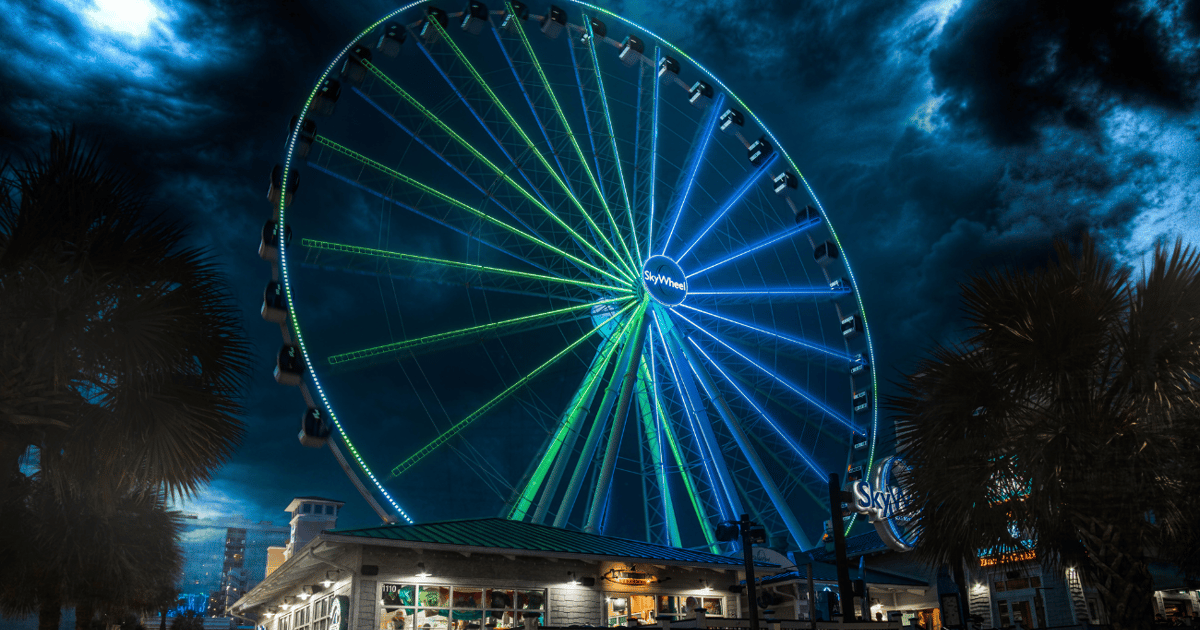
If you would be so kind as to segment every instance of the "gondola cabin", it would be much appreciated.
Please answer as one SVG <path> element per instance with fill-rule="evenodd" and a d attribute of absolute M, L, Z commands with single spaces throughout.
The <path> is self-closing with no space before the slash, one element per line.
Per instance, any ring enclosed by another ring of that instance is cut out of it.
<path fill-rule="evenodd" d="M 733 134 L 741 130 L 744 124 L 744 115 L 738 110 L 731 108 L 727 108 L 721 115 L 719 119 L 719 127 L 721 131 L 729 134 Z"/>
<path fill-rule="evenodd" d="M 330 115 L 334 112 L 341 88 L 340 82 L 332 78 L 328 78 L 322 84 L 314 98 L 310 107 L 308 110 L 317 115 Z"/>
<path fill-rule="evenodd" d="M 703 81 L 696 81 L 691 87 L 689 91 L 689 102 L 698 108 L 703 109 L 707 107 L 711 101 L 714 93 L 712 86 Z"/>
<path fill-rule="evenodd" d="M 291 386 L 300 386 L 304 372 L 304 363 L 297 346 L 291 345 L 284 345 L 280 350 L 277 356 L 277 361 L 274 373 L 275 380 L 281 384 Z"/>
<path fill-rule="evenodd" d="M 398 55 L 407 36 L 407 32 L 401 24 L 394 22 L 387 22 L 376 44 L 376 50 L 381 54 L 390 58 L 394 58 Z"/>
<path fill-rule="evenodd" d="M 273 220 L 266 222 L 261 231 L 260 245 L 258 251 L 260 258 L 269 262 L 274 262 L 278 260 L 278 248 L 279 236 L 277 222 Z M 290 226 L 285 226 L 284 231 L 284 240 L 285 246 L 290 243 L 291 237 L 291 231 Z"/>
<path fill-rule="evenodd" d="M 326 418 L 325 413 L 320 408 L 308 408 L 302 418 L 302 423 L 298 438 L 302 445 L 311 448 L 319 448 L 325 445 L 332 432 L 332 427 Z"/>
<path fill-rule="evenodd" d="M 316 133 L 316 123 L 311 119 L 306 117 L 301 124 L 299 115 L 294 115 L 291 120 L 290 127 L 290 132 L 295 135 L 294 156 L 299 159 L 306 159 L 311 150 L 311 146 L 315 139 Z M 299 124 L 299 132 L 296 131 Z"/>
<path fill-rule="evenodd" d="M 488 23 L 489 18 L 489 14 L 487 6 L 477 0 L 471 0 L 467 5 L 463 12 L 460 25 L 461 29 L 473 35 L 478 35 L 482 30 L 484 25 Z"/>
<path fill-rule="evenodd" d="M 269 322 L 276 323 L 284 323 L 287 319 L 287 313 L 284 292 L 282 284 L 276 281 L 271 281 L 265 286 L 263 303 L 260 312 L 263 319 Z"/>
<path fill-rule="evenodd" d="M 819 265 L 825 266 L 837 260 L 839 256 L 837 245 L 831 241 L 826 241 L 816 245 L 814 252 L 814 258 Z"/>
<path fill-rule="evenodd" d="M 542 32 L 551 39 L 556 39 L 565 27 L 567 20 L 566 12 L 562 9 L 554 5 L 550 5 L 549 11 L 542 18 L 540 27 Z"/>
<path fill-rule="evenodd" d="M 621 51 L 618 58 L 627 66 L 632 66 L 638 63 L 643 57 L 645 50 L 645 44 L 640 38 L 634 35 L 629 35 L 622 44 Z"/>
<path fill-rule="evenodd" d="M 530 15 L 528 7 L 524 3 L 514 0 L 508 3 L 511 7 L 511 12 L 507 10 L 501 23 L 501 28 L 508 29 L 518 27 L 515 21 L 527 21 Z"/>
<path fill-rule="evenodd" d="M 441 33 L 448 27 L 449 21 L 448 14 L 443 10 L 435 6 L 430 6 L 426 8 L 426 18 L 420 29 L 419 34 L 423 41 L 427 44 L 433 44 L 440 41 Z"/>
<path fill-rule="evenodd" d="M 368 72 L 367 68 L 363 65 L 363 61 L 369 63 L 371 59 L 371 50 L 367 45 L 360 43 L 352 48 L 347 55 L 343 63 L 340 76 L 343 83 L 354 87 L 361 86 Z"/>

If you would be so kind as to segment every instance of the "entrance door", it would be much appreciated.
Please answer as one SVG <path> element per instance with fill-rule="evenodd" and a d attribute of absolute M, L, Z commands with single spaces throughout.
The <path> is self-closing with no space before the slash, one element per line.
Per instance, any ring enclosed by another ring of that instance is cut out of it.
<path fill-rule="evenodd" d="M 997 600 L 997 604 L 1001 627 L 1011 626 L 1018 629 L 1032 630 L 1044 626 L 1038 618 L 1032 597 L 1010 597 L 1010 598 Z"/>

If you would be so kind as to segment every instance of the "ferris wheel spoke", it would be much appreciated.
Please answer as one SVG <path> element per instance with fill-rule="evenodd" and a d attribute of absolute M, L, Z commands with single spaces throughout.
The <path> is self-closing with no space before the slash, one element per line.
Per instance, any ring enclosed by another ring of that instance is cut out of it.
<path fill-rule="evenodd" d="M 676 260 L 682 260 L 730 211 L 763 177 L 770 178 L 770 169 L 773 168 L 778 159 L 778 153 L 772 153 L 763 163 L 748 173 L 743 181 L 729 198 L 723 202 L 713 217 L 695 237 L 690 241 Z"/>
<path fill-rule="evenodd" d="M 533 183 L 522 161 L 515 158 L 498 137 L 466 96 L 437 62 L 432 54 L 426 46 L 417 44 L 430 62 L 513 166 L 517 172 L 533 192 L 532 194 L 488 161 L 489 166 L 532 203 L 534 207 L 542 211 L 542 215 L 567 232 L 573 242 L 615 269 L 620 269 L 613 262 L 602 254 L 589 240 L 582 237 L 554 211 L 550 210 L 551 204 L 547 202 L 539 187 Z M 503 115 L 503 119 L 526 140 L 526 149 L 538 157 L 546 169 L 551 168 L 517 122 L 504 107 L 493 90 L 483 79 L 445 32 L 443 30 L 443 40 L 451 47 L 460 63 L 464 64 L 478 85 L 482 87 L 491 100 L 491 105 Z M 434 20 L 430 23 L 440 29 L 440 25 Z M 550 176 L 557 178 L 551 169 Z"/>
<path fill-rule="evenodd" d="M 306 249 L 305 265 L 322 268 L 341 270 L 359 274 L 411 279 L 482 290 L 503 292 L 571 301 L 588 302 L 597 296 L 615 293 L 632 294 L 631 289 L 566 278 L 487 266 L 420 255 L 307 239 L 301 240 L 301 246 Z"/>
<path fill-rule="evenodd" d="M 633 180 L 634 192 L 632 210 L 637 219 L 631 238 L 636 242 L 643 237 L 646 254 L 651 253 L 653 238 L 652 233 L 656 202 L 655 197 L 658 142 L 658 92 L 660 85 L 654 70 L 657 66 L 659 50 L 655 47 L 655 65 L 648 67 L 644 64 L 638 64 L 637 102 Z"/>
<path fill-rule="evenodd" d="M 629 235 L 634 247 L 634 263 L 639 263 L 644 260 L 641 254 L 640 246 L 636 237 L 637 233 L 634 217 L 634 211 L 627 185 L 610 109 L 603 76 L 596 50 L 596 38 L 593 23 L 584 16 L 585 25 L 589 35 L 588 44 L 595 75 L 596 86 L 599 92 L 599 102 L 603 105 L 604 118 L 616 173 L 616 177 L 619 183 L 630 229 Z M 628 254 L 628 247 L 622 238 L 622 243 Z M 618 236 L 622 233 L 617 229 Z"/>
<path fill-rule="evenodd" d="M 608 217 L 618 238 L 620 233 L 616 225 L 600 182 L 592 171 L 582 150 L 567 118 L 536 53 L 535 53 L 522 24 L 518 22 L 514 28 L 531 63 L 539 78 L 545 93 L 552 104 L 563 132 L 574 150 L 578 162 L 601 206 Z M 599 237 L 612 246 L 600 228 L 580 204 L 579 209 L 588 223 Z M 569 43 L 572 58 L 574 58 L 574 47 Z M 628 268 L 631 274 L 637 275 L 632 266 Z M 614 246 L 613 253 L 619 255 Z M 625 251 L 629 251 L 622 241 Z M 587 112 L 585 107 L 584 114 L 586 119 Z"/>
<path fill-rule="evenodd" d="M 853 358 L 845 351 L 827 347 L 767 329 L 762 327 L 681 303 L 681 307 L 717 320 L 714 324 L 723 335 L 736 339 L 751 346 L 759 346 L 766 340 L 774 342 L 783 342 L 788 345 L 777 345 L 771 349 L 774 353 L 807 361 L 823 360 L 827 365 L 843 371 L 848 370 Z"/>
<path fill-rule="evenodd" d="M 672 314 L 713 340 L 727 351 L 737 356 L 763 374 L 771 381 L 780 385 L 800 398 L 816 410 L 850 430 L 860 435 L 866 435 L 865 431 L 855 425 L 852 421 L 809 393 L 748 356 L 703 327 L 688 319 L 676 310 L 672 309 Z"/>
<path fill-rule="evenodd" d="M 658 405 L 657 383 L 653 376 L 654 372 L 648 365 L 647 354 L 653 362 L 653 351 L 643 353 L 639 368 L 638 404 L 643 424 L 643 431 L 648 441 L 647 448 L 651 452 L 653 469 L 661 501 L 662 516 L 668 546 L 678 547 L 682 545 L 666 462 L 666 444 L 668 440 L 664 425 L 667 421 L 664 417 L 662 408 Z M 646 344 L 653 346 L 653 339 L 648 339 Z M 692 481 L 688 477 L 686 484 Z"/>
<path fill-rule="evenodd" d="M 575 50 L 575 41 L 573 37 L 568 39 L 568 48 L 580 99 L 581 107 L 592 153 L 598 192 L 611 232 L 624 251 L 627 260 L 636 267 L 640 257 L 634 257 L 625 240 L 620 224 L 613 213 L 608 197 L 610 191 L 605 188 L 606 172 L 621 172 L 620 157 L 616 150 L 615 138 L 612 133 L 611 120 L 607 107 L 600 70 L 594 48 L 594 37 L 589 37 L 588 51 L 583 58 L 593 64 L 590 69 L 584 68 Z M 600 162 L 604 154 L 597 145 L 598 136 L 603 147 L 605 135 L 612 140 L 612 156 L 608 160 L 612 165 L 605 169 Z M 628 195 L 623 176 L 620 176 L 619 186 L 624 193 L 625 205 L 628 209 Z M 596 85 L 585 84 L 584 76 L 595 79 Z M 598 127 L 603 121 L 608 123 L 607 131 Z M 590 22 L 587 27 L 579 29 L 584 32 L 590 32 Z M 600 106 L 599 111 L 593 111 L 598 103 Z"/>
<path fill-rule="evenodd" d="M 768 247 L 821 224 L 821 219 L 819 218 L 809 219 L 786 229 L 780 233 L 761 240 L 701 268 L 697 271 L 687 274 L 687 278 L 701 275 L 711 270 Z"/>
<path fill-rule="evenodd" d="M 613 372 L 610 376 L 600 405 L 594 418 L 560 504 L 554 520 L 554 527 L 562 527 L 570 516 L 577 500 L 586 474 L 596 454 L 596 450 L 608 424 L 608 419 L 620 393 L 620 385 L 624 380 L 625 373 L 630 367 L 630 356 L 634 353 L 629 338 L 629 327 L 622 329 L 621 340 L 622 350 Z"/>
<path fill-rule="evenodd" d="M 581 202 L 572 194 L 570 189 L 558 175 L 526 132 L 509 111 L 472 63 L 434 19 L 430 24 L 441 31 L 442 40 L 452 51 L 459 62 L 474 80 L 475 84 L 482 88 L 489 98 L 492 106 L 521 138 L 525 146 L 544 168 L 545 172 L 559 187 L 583 215 L 588 223 L 592 223 Z M 578 244 L 591 250 L 606 261 L 630 280 L 636 276 L 631 267 L 621 258 L 620 253 L 596 226 L 592 226 L 598 236 L 612 252 L 618 264 L 600 254 L 588 240 L 583 238 L 556 213 L 550 212 L 550 218 L 573 236 Z M 449 84 L 466 102 L 465 98 L 450 78 L 439 66 L 433 56 L 425 46 L 420 47 L 430 61 Z M 528 182 L 528 177 L 519 162 L 512 159 L 506 150 L 505 153 Z M 486 127 L 481 117 L 480 122 Z"/>
<path fill-rule="evenodd" d="M 689 154 L 685 162 L 684 170 L 680 174 L 680 179 L 674 190 L 675 197 L 669 205 L 670 228 L 662 242 L 662 254 L 665 255 L 680 219 L 684 212 L 698 173 L 706 155 L 716 124 L 719 113 L 724 102 L 724 94 L 718 93 L 708 108 L 693 139 Z"/>
<path fill-rule="evenodd" d="M 783 495 L 752 444 L 705 367 L 715 364 L 704 364 L 699 361 L 688 344 L 677 338 L 677 342 L 689 360 L 689 364 L 724 423 L 766 494 L 779 517 L 783 520 L 787 529 L 801 549 L 810 548 L 811 544 Z M 689 340 L 691 345 L 695 345 L 695 340 Z"/>
<path fill-rule="evenodd" d="M 610 336 L 603 341 L 584 375 L 583 380 L 566 409 L 548 447 L 542 453 L 537 465 L 515 499 L 507 517 L 511 520 L 523 520 L 533 506 L 534 499 L 545 485 L 544 496 L 552 496 L 561 476 L 565 463 L 573 451 L 575 442 L 580 432 L 579 425 L 586 410 L 590 408 L 604 372 L 619 345 L 619 336 Z M 549 500 L 543 500 L 534 511 L 533 522 L 540 523 L 545 514 L 544 506 L 548 506 Z"/>
<path fill-rule="evenodd" d="M 403 184 L 424 195 L 423 203 L 411 204 L 415 206 L 426 207 L 432 203 L 440 202 L 444 206 L 462 211 L 500 229 L 531 243 L 535 244 L 576 264 L 587 268 L 616 282 L 627 287 L 631 286 L 629 280 L 615 275 L 538 238 L 450 196 L 352 150 L 342 146 L 322 136 L 317 136 L 313 144 L 357 162 L 398 183 Z M 309 164 L 320 167 L 319 163 L 315 161 Z"/>
<path fill-rule="evenodd" d="M 824 302 L 848 296 L 853 291 L 848 287 L 827 288 L 823 287 L 809 287 L 805 288 L 790 288 L 743 290 L 722 289 L 698 291 L 691 291 L 686 295 L 689 301 L 698 304 L 759 304 L 763 303 L 780 304 Z"/>
<path fill-rule="evenodd" d="M 426 445 L 392 469 L 391 474 L 392 479 L 398 477 L 449 441 L 481 417 L 485 415 L 506 399 L 573 351 L 587 340 L 602 330 L 605 326 L 621 317 L 637 304 L 631 303 L 579 338 L 563 350 L 503 391 L 495 397 L 439 435 Z"/>
<path fill-rule="evenodd" d="M 656 332 L 663 349 L 663 353 L 682 403 L 694 438 L 712 491 L 715 497 L 722 520 L 728 520 L 742 513 L 742 506 L 733 484 L 726 462 L 718 446 L 701 399 L 690 376 L 685 370 L 679 346 L 674 343 L 673 324 L 668 318 L 659 316 L 659 311 L 655 308 L 654 315 Z"/>
<path fill-rule="evenodd" d="M 515 83 L 519 87 L 545 143 L 554 159 L 556 165 L 570 197 L 578 198 L 578 194 L 572 185 L 570 173 L 564 164 L 561 148 L 551 140 L 547 125 L 539 114 L 538 109 L 525 86 L 526 81 L 519 74 L 504 39 L 500 34 L 500 29 L 493 27 L 492 32 L 497 42 L 499 48 L 514 78 Z M 574 140 L 573 135 L 567 134 L 568 139 Z M 590 233 L 592 228 L 589 222 L 587 226 Z"/>
<path fill-rule="evenodd" d="M 794 453 L 801 462 L 821 481 L 827 480 L 828 476 L 821 466 L 812 458 L 811 454 L 807 452 L 771 418 L 737 382 L 723 369 L 722 364 L 707 353 L 693 340 L 688 340 L 706 360 L 705 365 L 710 366 L 720 374 L 746 403 L 750 405 L 757 414 L 759 419 L 781 440 L 788 450 Z"/>
<path fill-rule="evenodd" d="M 485 197 L 489 198 L 531 234 L 544 241 L 550 242 L 540 231 L 511 209 L 527 203 L 540 210 L 543 217 L 551 215 L 541 195 L 536 198 L 503 170 L 486 157 L 416 98 L 375 66 L 364 60 L 363 65 L 381 83 L 416 112 L 419 121 L 432 123 L 435 129 L 426 129 L 423 134 L 416 132 L 397 118 L 397 114 L 389 111 L 378 102 L 377 98 L 355 86 L 353 91 L 415 141 L 431 153 Z M 517 197 L 492 189 L 485 189 L 467 170 L 478 171 L 478 176 L 490 175 L 507 184 L 508 188 L 517 193 Z M 439 131 L 448 150 L 438 151 L 423 136 L 437 136 Z M 467 153 L 451 156 L 445 155 L 452 146 L 462 147 Z M 590 258 L 591 253 L 585 246 L 583 253 Z M 454 156 L 454 161 L 463 163 L 461 168 L 450 160 Z M 501 197 L 508 197 L 508 203 L 502 202 Z"/>
<path fill-rule="evenodd" d="M 330 365 L 338 367 L 361 366 L 374 360 L 399 356 L 411 357 L 456 347 L 480 343 L 538 329 L 557 326 L 591 317 L 591 309 L 598 304 L 625 302 L 630 297 L 601 300 L 595 303 L 558 309 L 426 336 L 329 356 L 327 360 Z"/>
<path fill-rule="evenodd" d="M 634 332 L 626 334 L 626 342 L 630 349 L 626 364 L 622 366 L 623 374 L 618 401 L 612 417 L 612 425 L 609 431 L 609 439 L 599 471 L 591 504 L 587 511 L 584 531 L 595 533 L 599 532 L 604 503 L 608 498 L 623 433 L 635 387 L 638 368 L 644 346 L 646 328 L 644 321 L 648 301 L 643 301 L 640 310 L 634 317 Z"/>

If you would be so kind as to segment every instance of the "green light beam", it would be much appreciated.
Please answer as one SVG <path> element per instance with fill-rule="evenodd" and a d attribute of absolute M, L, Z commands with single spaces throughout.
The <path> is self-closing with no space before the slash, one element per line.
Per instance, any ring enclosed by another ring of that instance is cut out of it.
<path fill-rule="evenodd" d="M 587 240 L 580 235 L 557 215 L 545 206 L 528 191 L 517 183 L 503 170 L 497 166 L 455 132 L 443 121 L 426 108 L 415 98 L 368 61 L 363 60 L 363 65 L 379 80 L 395 92 L 421 114 L 473 155 L 505 182 L 515 189 L 533 205 L 540 210 L 571 235 L 576 242 L 608 264 L 615 268 L 616 265 Z"/>
<path fill-rule="evenodd" d="M 662 422 L 662 427 L 676 465 L 680 471 L 681 477 L 709 549 L 711 553 L 721 554 L 720 544 L 716 541 L 715 534 L 709 516 L 700 501 L 699 494 L 688 463 L 682 455 L 679 443 L 671 427 L 670 419 L 662 414 L 662 395 L 658 381 L 655 378 L 653 391 L 656 407 L 659 411 Z M 664 344 L 664 353 L 668 351 Z"/>
<path fill-rule="evenodd" d="M 603 107 L 611 148 L 613 153 L 628 218 L 631 230 L 630 235 L 634 244 L 636 256 L 635 261 L 642 261 L 640 246 L 636 237 L 636 228 L 633 215 L 633 210 L 625 180 L 613 125 L 595 45 L 595 37 L 591 21 L 585 14 L 583 18 L 589 34 L 589 45 L 601 103 Z M 625 245 L 622 237 L 622 244 Z"/>
<path fill-rule="evenodd" d="M 608 292 L 632 294 L 632 289 L 565 278 L 512 270 L 400 252 L 306 239 L 302 239 L 301 247 L 390 260 L 397 260 L 414 263 L 432 265 L 482 274 L 493 274 L 521 279 L 568 285 Z"/>
<path fill-rule="evenodd" d="M 572 130 L 537 57 L 524 31 L 523 25 L 518 22 L 515 29 L 521 39 L 547 94 L 553 105 L 582 166 L 600 201 L 601 205 L 613 226 L 618 225 L 601 191 L 599 183 L 589 166 L 581 148 Z M 601 231 L 585 212 L 584 215 L 599 237 L 608 242 Z M 622 241 L 626 254 L 629 255 L 629 249 L 624 243 L 620 230 L 614 230 Z"/>
<path fill-rule="evenodd" d="M 577 264 L 588 268 L 626 287 L 632 287 L 629 279 L 616 276 L 555 246 L 548 243 L 474 208 L 469 205 L 367 157 L 332 141 L 323 136 L 317 136 L 313 142 L 377 170 L 400 182 L 411 186 L 448 204 L 465 211 L 479 218 L 558 254 Z"/>
<path fill-rule="evenodd" d="M 608 441 L 590 506 L 586 515 L 585 532 L 598 533 L 603 513 L 603 508 L 611 486 L 630 404 L 632 398 L 646 333 L 645 316 L 648 300 L 643 300 L 640 308 L 634 317 L 636 330 L 632 334 L 631 338 L 627 332 L 626 338 L 631 350 L 626 360 L 619 398 L 614 412 Z"/>
<path fill-rule="evenodd" d="M 602 241 L 609 247 L 622 265 L 615 268 L 624 272 L 630 280 L 638 276 L 620 256 L 620 253 L 604 235 L 599 229 L 584 208 L 582 204 L 571 192 L 569 188 L 558 175 L 519 124 L 503 104 L 488 84 L 437 21 L 430 21 L 443 35 L 442 41 L 448 45 L 480 86 L 484 89 L 503 116 L 507 119 L 512 127 L 524 141 L 549 174 L 559 185 Z"/>
<path fill-rule="evenodd" d="M 632 302 L 597 326 L 541 365 L 448 429 L 391 470 L 391 479 L 400 476 L 438 448 L 446 443 L 515 392 L 523 387 L 543 372 L 601 330 L 605 326 L 625 313 L 639 303 Z"/>
<path fill-rule="evenodd" d="M 661 411 L 651 405 L 648 390 L 652 383 L 644 352 L 639 369 L 640 376 L 636 392 L 643 428 L 651 454 L 655 477 L 662 501 L 662 509 L 667 528 L 667 542 L 669 546 L 676 547 L 682 546 L 681 538 L 675 516 L 675 509 L 663 456 L 664 441 L 659 434 L 658 428 L 662 423 Z"/>
<path fill-rule="evenodd" d="M 545 480 L 548 493 L 552 493 L 561 475 L 561 467 L 555 467 L 559 475 L 552 475 L 548 482 L 545 476 L 561 451 L 564 462 L 572 450 L 574 438 L 578 436 L 578 422 L 590 407 L 596 391 L 609 362 L 619 346 L 619 340 L 633 319 L 629 319 L 618 334 L 605 340 L 604 345 L 590 368 L 584 381 L 570 403 L 552 440 L 515 503 L 508 516 L 509 520 L 523 520 Z M 540 522 L 535 511 L 534 522 Z"/>
<path fill-rule="evenodd" d="M 577 320 L 590 316 L 590 310 L 594 305 L 632 300 L 631 296 L 600 300 L 593 303 L 553 310 L 541 313 L 420 337 L 330 356 L 328 360 L 329 365 L 337 366 L 351 362 L 402 353 L 413 355 L 421 354 L 434 350 L 468 344 Z"/>

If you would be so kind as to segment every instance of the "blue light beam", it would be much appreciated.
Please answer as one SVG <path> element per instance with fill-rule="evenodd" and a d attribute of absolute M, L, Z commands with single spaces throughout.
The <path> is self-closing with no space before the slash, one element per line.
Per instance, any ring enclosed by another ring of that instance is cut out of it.
<path fill-rule="evenodd" d="M 704 237 L 718 223 L 722 220 L 725 216 L 754 186 L 765 173 L 769 175 L 769 171 L 778 159 L 778 153 L 773 153 L 761 165 L 749 173 L 745 179 L 735 191 L 720 207 L 714 216 L 698 235 L 694 237 L 681 254 L 674 259 L 682 260 Z"/>
<path fill-rule="evenodd" d="M 864 431 L 856 426 L 847 418 L 841 415 L 824 403 L 741 352 L 719 338 L 715 335 L 684 316 L 672 307 L 671 312 L 724 347 L 738 356 L 803 399 L 811 405 L 818 409 L 840 424 L 858 435 L 865 435 Z"/>
<path fill-rule="evenodd" d="M 722 369 L 721 364 L 706 353 L 695 340 L 687 339 L 738 393 L 748 402 L 761 417 L 764 422 L 771 428 L 820 479 L 826 479 L 828 475 L 802 448 L 771 419 L 745 391 Z"/>
<path fill-rule="evenodd" d="M 710 105 L 702 123 L 700 143 L 689 157 L 686 171 L 687 175 L 679 198 L 672 210 L 674 217 L 671 227 L 663 243 L 662 255 L 665 255 L 678 223 L 686 205 L 700 166 L 703 162 L 710 141 L 716 126 L 716 119 L 724 102 L 724 93 L 719 93 Z"/>
<path fill-rule="evenodd" d="M 703 268 L 685 276 L 689 278 L 699 275 L 749 254 L 769 246 L 821 224 L 821 219 L 818 217 L 789 228 L 777 235 L 768 237 Z"/>

